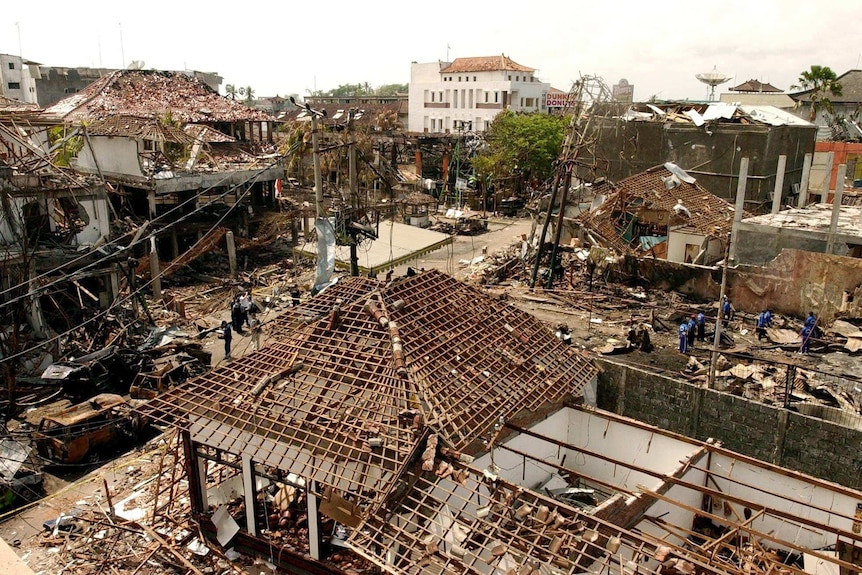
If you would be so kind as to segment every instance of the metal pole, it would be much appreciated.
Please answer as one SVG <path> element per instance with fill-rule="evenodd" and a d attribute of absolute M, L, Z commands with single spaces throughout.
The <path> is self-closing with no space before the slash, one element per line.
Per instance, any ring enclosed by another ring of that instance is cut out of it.
<path fill-rule="evenodd" d="M 313 164 L 314 170 L 315 192 L 316 214 L 316 218 L 323 218 L 325 213 L 324 206 L 320 160 L 319 138 L 318 131 L 318 120 L 315 113 L 311 113 L 312 131 Z"/>
<path fill-rule="evenodd" d="M 559 212 L 557 220 L 550 262 L 550 271 L 546 287 L 550 290 L 553 286 L 554 272 L 557 264 L 557 260 L 563 225 L 567 199 L 568 189 L 571 184 L 571 172 L 567 171 L 564 179 Z"/>
<path fill-rule="evenodd" d="M 348 119 L 348 137 L 350 138 L 348 146 L 349 172 L 349 183 L 351 202 L 351 220 L 358 216 L 358 188 L 355 141 L 353 135 L 355 109 L 350 109 Z M 348 230 L 350 255 L 351 276 L 359 276 L 357 241 L 357 235 Z"/>
<path fill-rule="evenodd" d="M 560 166 L 557 171 L 553 185 L 550 201 L 540 237 L 530 281 L 530 289 L 534 288 L 536 282 L 545 240 L 552 214 L 554 205 L 556 201 L 561 175 L 564 166 Z"/>

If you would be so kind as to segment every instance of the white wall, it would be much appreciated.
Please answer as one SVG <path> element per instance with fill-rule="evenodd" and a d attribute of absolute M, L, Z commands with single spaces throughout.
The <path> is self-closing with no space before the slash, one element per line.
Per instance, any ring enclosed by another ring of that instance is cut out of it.
<path fill-rule="evenodd" d="M 675 230 L 669 230 L 668 239 L 668 245 L 667 260 L 682 263 L 685 261 L 685 252 L 686 244 L 694 244 L 700 247 L 703 243 L 705 236 L 688 232 Z"/>
<path fill-rule="evenodd" d="M 84 172 L 97 173 L 96 160 L 103 174 L 113 174 L 144 177 L 139 161 L 137 141 L 123 137 L 91 136 L 89 139 L 92 145 L 92 149 L 85 143 L 73 165 Z"/>
<path fill-rule="evenodd" d="M 75 235 L 72 245 L 77 246 L 93 244 L 102 236 L 109 237 L 110 231 L 110 222 L 108 212 L 108 198 L 92 195 L 85 195 L 79 192 L 75 196 L 81 210 L 86 212 L 88 223 L 82 230 Z M 56 200 L 46 194 L 40 197 L 34 196 L 15 196 L 11 198 L 11 206 L 14 212 L 15 227 L 18 228 L 23 220 L 22 215 L 24 206 L 34 201 L 38 200 L 42 214 L 52 216 L 55 212 L 55 206 L 58 213 L 63 213 Z M 1 218 L 0 223 L 0 243 L 18 243 L 9 218 Z M 57 231 L 57 222 L 53 217 L 49 217 L 48 221 L 51 231 Z"/>
<path fill-rule="evenodd" d="M 714 476 L 717 486 L 722 492 L 800 517 L 851 532 L 853 523 L 852 519 L 837 517 L 829 512 L 813 509 L 810 505 L 852 517 L 856 510 L 857 503 L 862 503 L 862 493 L 857 497 L 850 496 L 842 490 L 831 488 L 828 483 L 815 483 L 777 472 L 717 453 L 713 453 L 710 468 L 715 473 L 729 476 L 740 483 L 756 486 L 757 489 Z M 799 524 L 778 518 L 766 517 L 753 522 L 752 527 L 757 530 L 811 549 L 818 549 L 835 543 L 835 536 L 828 537 L 809 528 L 800 528 Z M 737 514 L 743 516 L 743 506 L 730 502 Z M 786 499 L 771 494 L 782 494 Z M 721 516 L 722 512 L 715 510 L 715 514 Z"/>
<path fill-rule="evenodd" d="M 408 108 L 408 131 L 415 132 L 457 132 L 456 122 L 471 122 L 473 131 L 484 131 L 496 115 L 504 109 L 527 112 L 547 112 L 545 105 L 545 94 L 551 89 L 549 84 L 532 80 L 533 73 L 509 71 L 497 71 L 444 74 L 439 73 L 449 64 L 444 62 L 412 63 Z M 498 103 L 499 107 L 485 109 L 476 105 L 485 103 L 485 92 L 490 94 L 488 104 Z M 426 102 L 432 103 L 429 92 L 435 93 L 433 104 L 437 104 L 444 103 L 448 107 L 425 107 Z M 503 93 L 509 93 L 508 102 L 503 106 Z M 532 106 L 527 105 L 527 98 L 532 98 Z M 430 123 L 432 119 L 436 121 L 433 130 Z M 494 93 L 498 95 L 495 103 Z"/>

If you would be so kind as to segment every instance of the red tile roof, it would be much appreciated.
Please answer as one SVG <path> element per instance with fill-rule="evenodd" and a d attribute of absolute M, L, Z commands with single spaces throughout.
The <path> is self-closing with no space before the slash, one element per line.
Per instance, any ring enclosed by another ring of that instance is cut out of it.
<path fill-rule="evenodd" d="M 170 115 L 173 119 L 183 123 L 196 122 L 275 121 L 272 116 L 262 111 L 254 109 L 220 95 L 200 80 L 182 73 L 172 72 L 137 70 L 120 70 L 98 79 L 78 93 L 66 98 L 46 109 L 47 114 L 69 121 L 94 120 L 116 115 L 145 117 Z"/>
<path fill-rule="evenodd" d="M 602 205 L 579 218 L 585 228 L 602 239 L 608 246 L 623 252 L 638 248 L 637 237 L 630 242 L 622 237 L 630 217 L 637 217 L 638 212 L 647 209 L 670 213 L 669 222 L 670 226 L 680 226 L 695 233 L 708 236 L 730 231 L 735 208 L 732 204 L 710 192 L 696 181 L 692 184 L 681 180 L 679 185 L 668 190 L 664 180 L 672 175 L 671 171 L 662 164 L 611 185 L 612 190 Z M 690 211 L 691 217 L 677 216 L 673 209 L 679 200 Z"/>
<path fill-rule="evenodd" d="M 536 70 L 519 64 L 503 55 L 496 56 L 457 58 L 450 64 L 441 70 L 441 73 L 482 72 L 491 71 L 504 71 L 533 72 Z"/>

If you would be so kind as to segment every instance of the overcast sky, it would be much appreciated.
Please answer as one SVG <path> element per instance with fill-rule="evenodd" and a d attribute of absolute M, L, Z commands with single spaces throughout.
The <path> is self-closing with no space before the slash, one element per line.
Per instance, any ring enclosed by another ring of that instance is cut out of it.
<path fill-rule="evenodd" d="M 372 86 L 409 82 L 411 61 L 424 62 L 504 53 L 518 63 L 537 69 L 540 79 L 566 91 L 581 74 L 599 75 L 610 85 L 625 77 L 635 87 L 635 99 L 704 99 L 707 91 L 694 75 L 716 69 L 733 78 L 716 93 L 752 77 L 787 90 L 811 64 L 830 66 L 838 75 L 860 66 L 862 32 L 853 29 L 862 12 L 861 0 L 837 0 L 826 5 L 810 0 L 759 0 L 692 3 L 688 1 L 637 2 L 624 0 L 536 2 L 513 0 L 503 3 L 444 0 L 425 2 L 371 0 L 315 2 L 194 2 L 153 0 L 142 3 L 49 0 L 38 2 L 10 2 L 0 18 L 0 53 L 20 53 L 27 59 L 51 66 L 121 67 L 139 59 L 147 69 L 193 69 L 219 73 L 227 84 L 252 87 L 258 97 L 332 89 L 342 84 L 367 82 Z"/>

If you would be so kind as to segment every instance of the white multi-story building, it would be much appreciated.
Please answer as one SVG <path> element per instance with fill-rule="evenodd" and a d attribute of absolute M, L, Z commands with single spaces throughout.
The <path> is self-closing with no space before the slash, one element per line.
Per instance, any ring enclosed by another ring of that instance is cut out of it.
<path fill-rule="evenodd" d="M 19 56 L 4 54 L 0 54 L 0 95 L 25 103 L 37 103 L 35 83 L 28 68 L 35 64 L 24 60 Z"/>
<path fill-rule="evenodd" d="M 535 75 L 535 69 L 518 64 L 504 55 L 498 56 L 458 58 L 451 62 L 412 63 L 409 90 L 409 105 L 408 132 L 446 133 L 464 130 L 484 131 L 499 112 L 506 109 L 518 112 L 547 112 L 545 97 L 550 88 L 550 84 L 541 82 Z"/>

